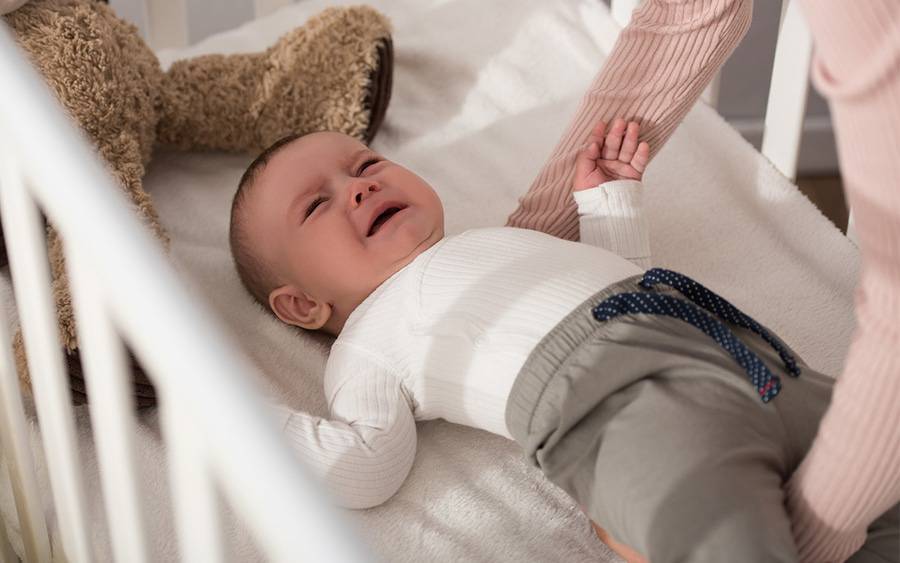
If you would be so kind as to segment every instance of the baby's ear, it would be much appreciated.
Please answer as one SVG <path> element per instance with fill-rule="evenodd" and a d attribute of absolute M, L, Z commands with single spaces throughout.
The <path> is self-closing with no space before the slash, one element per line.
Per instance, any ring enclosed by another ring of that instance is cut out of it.
<path fill-rule="evenodd" d="M 328 303 L 319 301 L 309 296 L 297 287 L 290 285 L 286 285 L 272 291 L 269 296 L 269 304 L 273 311 L 279 319 L 288 324 L 310 330 L 317 330 L 326 324 L 332 313 L 332 308 Z"/>

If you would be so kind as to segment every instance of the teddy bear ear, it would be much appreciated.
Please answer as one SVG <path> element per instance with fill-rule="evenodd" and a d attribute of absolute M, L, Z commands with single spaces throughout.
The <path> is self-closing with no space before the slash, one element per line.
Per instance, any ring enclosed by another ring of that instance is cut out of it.
<path fill-rule="evenodd" d="M 374 138 L 383 121 L 391 97 L 393 73 L 393 45 L 390 35 L 380 41 L 377 50 L 378 63 L 372 73 L 370 81 L 369 91 L 364 101 L 364 109 L 370 112 L 370 118 L 369 123 L 363 135 L 363 141 L 368 145 Z"/>
<path fill-rule="evenodd" d="M 29 0 L 0 0 L 0 16 L 4 15 L 13 11 L 25 4 Z"/>

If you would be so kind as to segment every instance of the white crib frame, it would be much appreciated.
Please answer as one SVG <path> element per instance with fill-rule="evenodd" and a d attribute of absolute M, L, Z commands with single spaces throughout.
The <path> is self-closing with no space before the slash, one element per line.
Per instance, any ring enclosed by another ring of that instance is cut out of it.
<path fill-rule="evenodd" d="M 127 341 L 145 366 L 159 393 L 163 433 L 170 450 L 170 473 L 181 555 L 187 561 L 219 561 L 223 556 L 215 494 L 220 491 L 247 525 L 265 554 L 275 560 L 370 561 L 369 554 L 307 474 L 268 417 L 259 392 L 250 384 L 253 366 L 226 337 L 203 306 L 190 300 L 157 242 L 135 218 L 123 194 L 118 190 L 79 133 L 73 129 L 40 79 L 19 52 L 4 25 L 0 27 L 0 76 L 4 77 L 4 102 L 0 109 L 0 214 L 10 254 L 10 265 L 31 371 L 64 554 L 53 553 L 34 471 L 28 427 L 15 370 L 6 317 L 0 317 L 0 445 L 10 473 L 27 561 L 90 561 L 85 504 L 68 382 L 58 340 L 45 241 L 38 211 L 42 209 L 66 241 L 66 255 L 89 394 L 92 426 L 104 430 L 95 434 L 113 552 L 117 560 L 140 563 L 148 560 L 147 534 L 136 479 L 133 433 L 135 422 L 122 341 Z M 812 40 L 795 2 L 784 0 L 761 151 L 786 177 L 794 179 L 806 100 Z M 153 11 L 123 0 L 112 2 L 117 9 L 131 9 L 152 46 L 184 44 L 184 0 L 162 0 Z M 640 0 L 612 0 L 612 14 L 623 27 Z M 0 521 L 0 561 L 17 560 Z M 284 4 L 285 0 L 253 0 L 258 15 Z M 718 78 L 703 97 L 715 106 Z M 175 25 L 159 26 L 159 22 L 181 15 Z M 43 156 L 54 154 L 54 166 L 47 166 Z M 153 23 L 168 35 L 152 34 Z M 91 250 L 104 248 L 102 257 Z"/>
<path fill-rule="evenodd" d="M 66 242 L 66 256 L 90 401 L 90 414 L 95 433 L 107 517 L 116 561 L 143 562 L 149 559 L 146 527 L 139 498 L 133 439 L 134 409 L 122 340 L 127 341 L 146 368 L 158 392 L 163 434 L 169 447 L 170 474 L 181 554 L 185 561 L 221 561 L 224 547 L 218 523 L 217 493 L 221 493 L 247 525 L 265 554 L 275 561 L 368 561 L 366 550 L 302 466 L 279 433 L 249 375 L 254 368 L 219 327 L 205 307 L 191 300 L 159 245 L 135 217 L 121 190 L 117 189 L 81 135 L 72 127 L 41 79 L 20 52 L 5 25 L 0 25 L 0 75 L 4 76 L 4 104 L 0 104 L 0 206 L 19 316 L 21 321 L 64 553 L 51 553 L 50 541 L 34 473 L 28 427 L 16 375 L 5 315 L 0 321 L 0 378 L 2 449 L 7 460 L 28 561 L 91 561 L 83 486 L 69 389 L 58 338 L 45 241 L 39 209 L 45 213 Z M 0 556 L 15 561 L 4 529 Z M 53 166 L 47 165 L 46 155 L 53 155 Z"/>

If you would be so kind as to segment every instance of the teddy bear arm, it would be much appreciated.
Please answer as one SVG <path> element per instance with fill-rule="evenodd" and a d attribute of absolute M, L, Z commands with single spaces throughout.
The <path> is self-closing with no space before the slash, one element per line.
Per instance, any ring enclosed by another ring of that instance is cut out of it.
<path fill-rule="evenodd" d="M 263 75 L 264 69 L 261 54 L 210 55 L 174 62 L 164 78 L 161 93 L 160 120 L 157 127 L 157 138 L 160 143 L 184 150 L 200 148 L 234 151 L 250 150 L 258 144 L 254 116 L 251 111 L 251 104 Z"/>
<path fill-rule="evenodd" d="M 207 55 L 174 63 L 166 75 L 162 89 L 161 117 L 157 131 L 159 141 L 185 150 L 198 147 L 238 151 L 258 152 L 285 135 L 327 130 L 341 132 L 366 142 L 370 141 L 383 118 L 390 96 L 393 55 L 389 23 L 383 15 L 368 6 L 330 7 L 307 21 L 303 26 L 287 33 L 263 53 L 235 55 Z"/>

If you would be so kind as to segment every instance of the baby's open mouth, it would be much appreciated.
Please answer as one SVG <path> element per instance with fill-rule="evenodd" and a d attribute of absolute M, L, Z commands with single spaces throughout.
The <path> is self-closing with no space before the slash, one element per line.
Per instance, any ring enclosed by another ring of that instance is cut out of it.
<path fill-rule="evenodd" d="M 394 206 L 387 209 L 379 215 L 376 218 L 369 230 L 366 236 L 369 237 L 375 234 L 380 228 L 386 222 L 395 214 L 405 207 Z"/>

